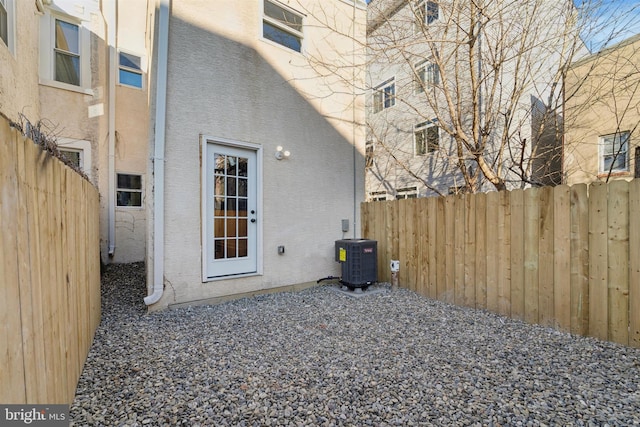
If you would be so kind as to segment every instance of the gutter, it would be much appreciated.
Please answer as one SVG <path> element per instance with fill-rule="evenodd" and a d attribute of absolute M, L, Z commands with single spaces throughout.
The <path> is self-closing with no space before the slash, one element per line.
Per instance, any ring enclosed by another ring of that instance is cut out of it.
<path fill-rule="evenodd" d="M 117 5 L 115 0 L 111 0 L 107 8 L 108 32 L 109 61 L 108 96 L 108 215 L 108 257 L 113 258 L 115 251 L 115 220 L 116 188 L 115 181 L 116 177 L 115 172 L 115 139 L 116 89 L 116 53 L 117 11 Z"/>
<path fill-rule="evenodd" d="M 159 301 L 163 294 L 164 286 L 164 181 L 166 106 L 167 73 L 168 63 L 168 40 L 170 0 L 159 0 L 158 42 L 156 94 L 155 129 L 153 163 L 153 192 L 154 196 L 153 215 L 153 284 L 152 293 L 143 299 L 147 306 L 154 304 Z"/>

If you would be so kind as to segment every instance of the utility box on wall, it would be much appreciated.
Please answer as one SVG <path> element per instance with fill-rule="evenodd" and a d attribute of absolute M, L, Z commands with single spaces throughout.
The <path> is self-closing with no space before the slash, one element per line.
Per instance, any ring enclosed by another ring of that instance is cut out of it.
<path fill-rule="evenodd" d="M 365 288 L 377 281 L 377 241 L 364 239 L 344 239 L 335 241 L 335 260 L 341 264 L 342 271 L 341 282 L 349 288 Z"/>

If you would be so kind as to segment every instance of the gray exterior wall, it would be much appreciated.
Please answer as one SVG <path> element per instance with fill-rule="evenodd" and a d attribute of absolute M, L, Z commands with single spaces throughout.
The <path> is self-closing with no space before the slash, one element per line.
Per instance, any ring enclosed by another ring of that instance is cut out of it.
<path fill-rule="evenodd" d="M 364 104 L 362 95 L 355 93 L 352 85 L 335 76 L 324 76 L 308 63 L 311 58 L 338 52 L 347 64 L 343 77 L 361 76 L 361 70 L 353 68 L 353 40 L 333 32 L 315 18 L 321 10 L 338 19 L 337 23 L 353 31 L 355 18 L 356 38 L 364 39 L 364 5 L 341 1 L 304 0 L 283 2 L 304 14 L 304 48 L 301 54 L 262 38 L 262 2 L 180 0 L 173 2 L 170 17 L 165 160 L 165 223 L 164 296 L 152 309 L 224 296 L 311 282 L 328 275 L 339 275 L 338 264 L 333 260 L 334 240 L 359 235 L 359 203 L 364 199 L 364 133 L 353 121 L 363 122 Z M 255 144 L 259 149 L 262 159 L 258 185 L 263 190 L 257 216 L 260 223 L 259 272 L 252 276 L 203 281 L 203 243 L 201 210 L 203 199 L 201 184 L 202 137 Z M 291 152 L 289 159 L 279 161 L 274 157 L 278 145 Z M 349 219 L 350 231 L 342 233 L 341 219 Z M 276 248 L 285 245 L 285 254 L 279 255 Z"/>

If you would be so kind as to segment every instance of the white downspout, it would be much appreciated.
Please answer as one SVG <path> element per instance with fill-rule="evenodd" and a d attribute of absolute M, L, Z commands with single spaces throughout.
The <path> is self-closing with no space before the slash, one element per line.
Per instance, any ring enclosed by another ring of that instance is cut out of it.
<path fill-rule="evenodd" d="M 159 301 L 162 296 L 164 287 L 164 170 L 166 106 L 167 73 L 168 59 L 168 41 L 170 0 L 159 0 L 158 48 L 157 61 L 155 128 L 153 167 L 153 190 L 154 194 L 153 217 L 153 293 L 144 298 L 145 305 L 151 305 Z"/>
<path fill-rule="evenodd" d="M 115 206 L 116 202 L 115 169 L 115 140 L 116 88 L 116 75 L 117 11 L 117 4 L 116 0 L 111 0 L 107 8 L 108 34 L 109 63 L 108 92 L 108 215 L 108 254 L 109 258 L 113 258 L 115 251 Z"/>

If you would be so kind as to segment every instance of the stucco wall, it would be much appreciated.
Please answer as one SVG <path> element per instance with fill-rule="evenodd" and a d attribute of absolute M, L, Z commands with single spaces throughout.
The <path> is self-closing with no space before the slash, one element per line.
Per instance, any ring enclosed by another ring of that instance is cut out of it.
<path fill-rule="evenodd" d="M 640 98 L 637 93 L 640 77 L 638 73 L 640 60 L 640 36 L 636 36 L 601 53 L 589 57 L 575 64 L 568 73 L 566 87 L 565 125 L 564 170 L 566 184 L 587 183 L 612 179 L 629 179 L 633 177 L 636 161 L 634 154 L 640 138 Z M 630 131 L 629 158 L 629 171 L 616 173 L 609 176 L 599 170 L 599 148 L 600 136 Z"/>
<path fill-rule="evenodd" d="M 339 266 L 333 259 L 334 240 L 359 234 L 359 204 L 363 197 L 364 141 L 362 131 L 352 126 L 353 119 L 363 120 L 362 96 L 356 96 L 355 113 L 353 89 L 334 94 L 341 79 L 323 79 L 307 64 L 307 59 L 320 51 L 328 53 L 337 47 L 344 50 L 352 49 L 352 40 L 332 36 L 326 39 L 327 31 L 311 24 L 320 7 L 337 18 L 339 23 L 348 27 L 354 7 L 340 0 L 329 2 L 317 0 L 290 1 L 291 6 L 305 13 L 305 56 L 262 39 L 262 2 L 238 3 L 232 0 L 213 2 L 192 0 L 173 2 L 170 26 L 166 132 L 165 227 L 165 293 L 155 309 L 171 304 L 314 281 L 321 277 L 339 274 Z M 262 175 L 258 178 L 262 191 L 262 206 L 258 206 L 258 220 L 262 221 L 263 239 L 258 251 L 263 267 L 261 275 L 202 283 L 202 268 L 200 135 L 259 144 L 263 154 Z M 278 144 L 291 152 L 290 159 L 278 161 L 274 156 Z M 359 23 L 359 36 L 364 37 L 364 8 L 355 9 Z M 349 219 L 351 229 L 344 235 L 341 230 L 341 219 Z M 277 255 L 278 245 L 286 246 L 285 255 Z M 355 70 L 344 69 L 350 76 Z M 336 80 L 329 88 L 328 80 Z"/>
<path fill-rule="evenodd" d="M 17 121 L 20 113 L 25 115 L 32 123 L 36 123 L 40 118 L 40 108 L 38 96 L 38 51 L 39 21 L 36 11 L 35 2 L 14 1 L 15 22 L 14 32 L 10 35 L 14 42 L 13 52 L 0 40 L 0 112 L 13 121 Z"/>

